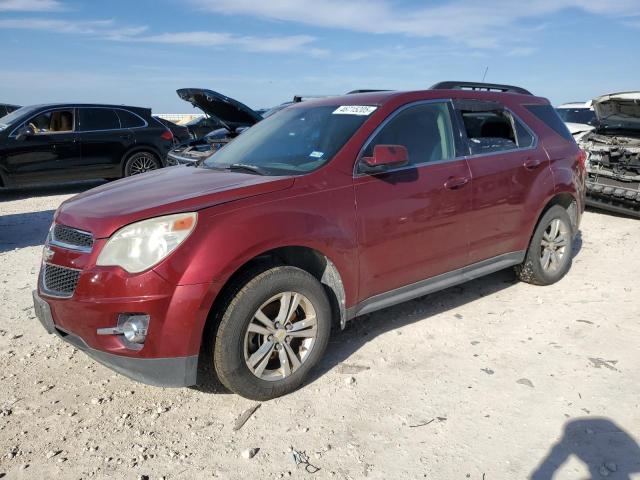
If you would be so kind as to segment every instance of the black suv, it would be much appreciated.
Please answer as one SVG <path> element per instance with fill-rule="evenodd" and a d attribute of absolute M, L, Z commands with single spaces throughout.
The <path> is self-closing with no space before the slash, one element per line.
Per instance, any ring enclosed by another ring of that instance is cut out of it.
<path fill-rule="evenodd" d="M 4 116 L 20 108 L 20 106 L 9 104 L 0 103 L 0 116 Z"/>
<path fill-rule="evenodd" d="M 0 118 L 0 186 L 8 186 L 101 178 L 111 179 L 141 173 L 164 166 L 166 155 L 173 144 L 173 135 L 169 129 L 152 117 L 150 109 L 127 106 L 84 104 L 49 104 L 24 107 Z"/>

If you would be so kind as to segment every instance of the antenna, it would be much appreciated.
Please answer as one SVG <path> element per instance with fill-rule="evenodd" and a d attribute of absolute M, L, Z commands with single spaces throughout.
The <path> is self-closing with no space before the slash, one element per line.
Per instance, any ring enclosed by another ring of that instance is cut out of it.
<path fill-rule="evenodd" d="M 490 67 L 486 66 L 484 72 L 481 82 L 484 82 L 488 71 L 488 68 Z"/>

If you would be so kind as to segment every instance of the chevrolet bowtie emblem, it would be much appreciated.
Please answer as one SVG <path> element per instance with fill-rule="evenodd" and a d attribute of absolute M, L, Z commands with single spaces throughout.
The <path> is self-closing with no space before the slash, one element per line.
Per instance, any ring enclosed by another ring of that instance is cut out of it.
<path fill-rule="evenodd" d="M 43 250 L 43 261 L 46 262 L 50 261 L 53 257 L 55 252 L 47 246 L 45 246 Z"/>

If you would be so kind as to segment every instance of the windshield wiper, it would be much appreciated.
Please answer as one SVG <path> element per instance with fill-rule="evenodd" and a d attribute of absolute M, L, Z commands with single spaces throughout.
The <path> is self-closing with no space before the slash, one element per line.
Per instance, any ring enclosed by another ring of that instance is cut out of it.
<path fill-rule="evenodd" d="M 228 170 L 242 170 L 261 175 L 267 175 L 267 172 L 262 168 L 254 165 L 239 163 L 235 163 L 228 166 Z"/>

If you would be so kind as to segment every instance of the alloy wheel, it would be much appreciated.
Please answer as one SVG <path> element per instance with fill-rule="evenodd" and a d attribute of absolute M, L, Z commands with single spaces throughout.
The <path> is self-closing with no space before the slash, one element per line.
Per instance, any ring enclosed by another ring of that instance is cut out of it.
<path fill-rule="evenodd" d="M 263 380 L 272 381 L 281 380 L 296 372 L 308 358 L 315 344 L 318 330 L 315 310 L 310 300 L 305 296 L 297 292 L 287 291 L 274 296 L 262 304 L 254 314 L 246 330 L 244 341 L 244 356 L 247 367 L 257 377 Z"/>
<path fill-rule="evenodd" d="M 564 258 L 568 253 L 567 248 L 570 232 L 566 224 L 557 218 L 551 221 L 543 234 L 541 242 L 540 258 L 541 266 L 546 272 L 553 273 L 559 270 L 562 266 Z"/>
<path fill-rule="evenodd" d="M 135 175 L 154 170 L 158 169 L 158 165 L 155 159 L 151 154 L 142 152 L 134 155 L 129 162 L 128 175 Z"/>

